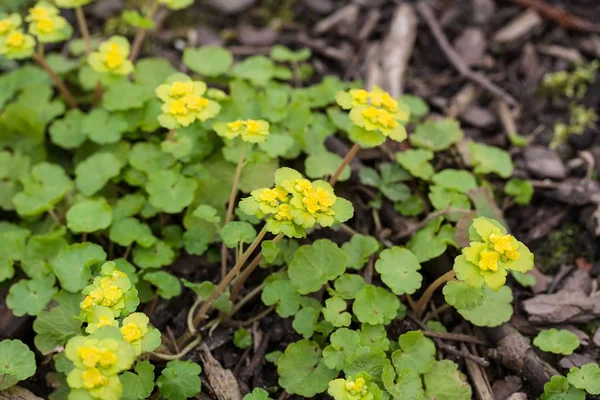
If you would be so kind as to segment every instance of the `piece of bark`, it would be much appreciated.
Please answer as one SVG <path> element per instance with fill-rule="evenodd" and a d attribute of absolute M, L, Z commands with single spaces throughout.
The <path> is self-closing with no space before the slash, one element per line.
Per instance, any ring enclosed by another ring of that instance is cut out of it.
<path fill-rule="evenodd" d="M 43 400 L 43 398 L 37 396 L 28 390 L 19 386 L 13 386 L 0 392 L 0 400 Z"/>
<path fill-rule="evenodd" d="M 596 360 L 588 356 L 576 353 L 574 353 L 566 357 L 563 357 L 559 362 L 559 366 L 565 369 L 569 369 L 575 367 L 580 367 L 586 364 L 591 363 L 595 363 Z"/>
<path fill-rule="evenodd" d="M 404 88 L 406 71 L 408 67 L 408 63 L 413 51 L 416 37 L 417 27 L 417 19 L 413 7 L 407 3 L 401 3 L 396 10 L 390 26 L 389 31 L 382 44 L 382 50 L 380 54 L 383 73 L 381 84 L 385 90 L 389 92 L 392 97 L 396 98 L 403 94 Z"/>
<path fill-rule="evenodd" d="M 589 322 L 600 316 L 600 296 L 588 296 L 582 293 L 561 291 L 555 294 L 545 294 L 536 296 L 523 302 L 523 306 L 530 316 L 531 322 L 548 323 L 582 323 Z"/>
<path fill-rule="evenodd" d="M 565 203 L 579 206 L 591 203 L 600 204 L 600 184 L 596 181 L 586 178 L 572 178 L 565 181 L 561 182 L 555 190 L 547 194 L 548 196 Z"/>
<path fill-rule="evenodd" d="M 493 393 L 482 367 L 473 361 L 467 358 L 465 361 L 468 373 L 475 387 L 475 391 L 479 400 L 495 400 Z M 460 347 L 464 351 L 468 351 L 467 347 L 463 342 Z"/>
<path fill-rule="evenodd" d="M 505 400 L 515 393 L 519 391 L 522 387 L 522 381 L 520 377 L 514 375 L 510 375 L 505 377 L 504 379 L 500 379 L 495 381 L 492 386 L 493 392 L 496 400 Z"/>
<path fill-rule="evenodd" d="M 494 351 L 497 357 L 504 366 L 517 374 L 530 383 L 535 390 L 540 393 L 543 392 L 543 386 L 549 381 L 552 376 L 560 374 L 552 366 L 538 356 L 530 345 L 529 340 L 522 335 L 508 324 L 503 324 L 498 327 L 492 328 L 483 328 L 482 330 L 490 342 L 496 343 L 497 347 Z"/>
<path fill-rule="evenodd" d="M 518 39 L 528 34 L 533 29 L 542 23 L 544 21 L 535 10 L 528 9 L 511 21 L 497 32 L 494 36 L 494 41 L 501 43 L 507 43 Z"/>
<path fill-rule="evenodd" d="M 240 391 L 239 384 L 235 377 L 231 371 L 223 368 L 219 362 L 212 355 L 208 347 L 204 342 L 200 346 L 200 358 L 202 359 L 204 371 L 208 378 L 209 383 L 215 394 L 219 400 L 241 400 L 242 396 Z"/>

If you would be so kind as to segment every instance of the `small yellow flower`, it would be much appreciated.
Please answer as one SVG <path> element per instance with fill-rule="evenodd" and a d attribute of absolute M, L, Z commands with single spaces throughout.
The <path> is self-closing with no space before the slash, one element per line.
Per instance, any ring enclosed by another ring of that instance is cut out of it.
<path fill-rule="evenodd" d="M 44 19 L 48 19 L 52 16 L 50 15 L 54 15 L 57 13 L 53 13 L 49 7 L 41 5 L 39 5 L 34 7 L 29 10 L 29 16 L 31 20 L 36 21 L 42 20 Z"/>
<path fill-rule="evenodd" d="M 116 270 L 112 272 L 111 276 L 114 278 L 128 277 L 126 276 L 128 275 L 124 273 L 124 272 L 117 270 Z"/>
<path fill-rule="evenodd" d="M 367 91 L 363 89 L 358 89 L 360 90 L 352 90 L 350 91 L 352 98 L 352 100 L 360 104 L 366 105 L 369 99 L 370 95 Z"/>
<path fill-rule="evenodd" d="M 81 302 L 80 307 L 84 310 L 86 310 L 93 306 L 95 303 L 93 298 L 89 295 L 85 297 L 85 299 Z"/>
<path fill-rule="evenodd" d="M 479 264 L 479 268 L 483 270 L 498 271 L 498 263 L 500 255 L 498 252 L 485 250 L 485 249 L 481 251 Z"/>
<path fill-rule="evenodd" d="M 278 195 L 276 191 L 273 189 L 266 189 L 261 193 L 259 197 L 260 201 L 270 204 L 272 206 L 276 206 L 277 204 Z"/>
<path fill-rule="evenodd" d="M 201 96 L 198 96 L 192 95 L 185 98 L 186 102 L 186 105 L 188 109 L 194 112 L 200 111 L 206 107 L 209 103 L 209 101 L 205 98 Z"/>
<path fill-rule="evenodd" d="M 318 212 L 321 208 L 319 204 L 318 198 L 314 192 L 312 192 L 308 194 L 302 199 L 302 201 L 306 209 L 310 214 L 314 214 Z"/>
<path fill-rule="evenodd" d="M 112 286 L 104 290 L 104 298 L 101 304 L 108 307 L 115 305 L 118 301 L 122 298 L 123 294 L 122 290 L 115 286 Z"/>
<path fill-rule="evenodd" d="M 9 34 L 6 40 L 6 43 L 8 47 L 13 49 L 16 50 L 20 49 L 24 46 L 25 42 L 25 37 L 23 33 L 16 31 L 14 31 Z"/>
<path fill-rule="evenodd" d="M 122 50 L 117 43 L 112 43 L 106 53 L 104 60 L 109 69 L 113 70 L 119 68 L 123 64 L 125 60 L 122 54 Z"/>
<path fill-rule="evenodd" d="M 46 19 L 39 19 L 37 22 L 37 26 L 39 31 L 43 33 L 51 33 L 54 29 L 55 28 L 53 20 L 49 18 L 44 18 Z"/>
<path fill-rule="evenodd" d="M 319 187 L 320 188 L 317 188 L 315 192 L 322 210 L 324 211 L 328 208 L 332 206 L 333 206 L 334 202 L 332 198 L 331 197 L 330 193 Z"/>
<path fill-rule="evenodd" d="M 77 350 L 77 355 L 81 360 L 84 366 L 91 368 L 96 366 L 100 359 L 100 352 L 98 348 L 90 346 L 91 347 L 83 346 Z"/>
<path fill-rule="evenodd" d="M 519 259 L 520 255 L 512 245 L 513 236 L 509 234 L 504 235 L 500 235 L 493 233 L 489 236 L 489 241 L 493 244 L 494 250 L 500 254 L 511 260 L 515 260 Z"/>
<path fill-rule="evenodd" d="M 369 120 L 372 124 L 381 126 L 386 129 L 394 128 L 398 126 L 398 123 L 391 114 L 385 110 L 376 108 L 372 106 L 367 108 L 363 112 L 363 116 Z"/>
<path fill-rule="evenodd" d="M 370 93 L 371 104 L 376 107 L 383 107 L 388 111 L 394 113 L 398 111 L 398 102 L 394 99 L 386 92 L 379 90 L 375 90 Z"/>
<path fill-rule="evenodd" d="M 82 373 L 81 378 L 83 382 L 83 388 L 90 390 L 107 384 L 108 380 L 105 376 L 103 376 L 97 368 L 88 368 Z"/>
<path fill-rule="evenodd" d="M 130 343 L 135 341 L 141 339 L 142 335 L 142 333 L 135 323 L 132 322 L 123 326 L 121 329 L 121 333 L 122 333 L 125 340 Z"/>
<path fill-rule="evenodd" d="M 114 36 L 100 44 L 98 51 L 92 52 L 88 57 L 88 63 L 94 71 L 101 73 L 106 73 L 112 75 L 128 75 L 134 71 L 134 67 L 132 62 L 128 58 L 130 55 L 130 45 L 126 38 L 119 36 Z"/>
<path fill-rule="evenodd" d="M 4 37 L 14 30 L 20 27 L 22 20 L 19 14 L 14 13 L 5 18 L 0 19 L 0 36 Z"/>
<path fill-rule="evenodd" d="M 102 349 L 100 352 L 99 359 L 99 363 L 101 367 L 107 368 L 112 366 L 116 363 L 117 359 L 117 358 L 116 354 L 112 351 L 107 349 Z"/>
<path fill-rule="evenodd" d="M 176 82 L 172 83 L 169 89 L 169 95 L 173 97 L 183 97 L 192 94 L 194 90 L 193 83 L 192 81 L 181 82 L 180 80 Z"/>
<path fill-rule="evenodd" d="M 367 389 L 366 382 L 363 378 L 357 378 L 356 381 L 349 381 L 345 383 L 345 387 L 347 391 L 354 395 L 363 394 L 367 394 L 362 392 L 364 391 L 365 393 Z"/>
<path fill-rule="evenodd" d="M 186 105 L 186 101 L 183 99 L 179 99 L 181 100 L 176 100 L 172 102 L 171 103 L 168 110 L 169 114 L 176 115 L 186 115 L 190 112 L 189 111 Z"/>
<path fill-rule="evenodd" d="M 228 129 L 229 129 L 235 132 L 240 131 L 243 127 L 244 125 L 242 121 L 238 120 L 239 121 L 235 121 L 228 123 L 227 124 Z"/>
<path fill-rule="evenodd" d="M 288 221 L 292 220 L 292 217 L 290 212 L 290 208 L 289 204 L 280 204 L 278 208 L 278 210 L 274 217 L 276 220 L 281 221 Z"/>
<path fill-rule="evenodd" d="M 114 325 L 114 321 L 110 318 L 107 316 L 101 316 L 96 326 L 98 328 L 105 326 L 110 326 Z"/>
<path fill-rule="evenodd" d="M 309 180 L 305 179 L 301 178 L 303 179 L 298 179 L 295 181 L 295 185 L 294 189 L 299 192 L 306 195 L 309 192 L 313 190 L 313 188 L 312 184 Z"/>

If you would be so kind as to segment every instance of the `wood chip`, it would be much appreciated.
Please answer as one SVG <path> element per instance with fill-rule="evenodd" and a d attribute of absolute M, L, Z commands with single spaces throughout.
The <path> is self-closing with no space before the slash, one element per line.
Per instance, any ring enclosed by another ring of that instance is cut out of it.
<path fill-rule="evenodd" d="M 203 369 L 207 376 L 209 383 L 218 399 L 221 400 L 242 400 L 242 395 L 240 391 L 239 384 L 235 377 L 231 371 L 223 368 L 219 362 L 212 355 L 208 347 L 205 343 L 202 343 L 200 347 L 200 357 L 203 363 Z"/>
<path fill-rule="evenodd" d="M 523 305 L 525 309 L 530 316 L 530 321 L 542 323 L 583 323 L 591 321 L 600 316 L 600 296 L 591 296 L 589 297 L 582 293 L 561 291 L 555 294 L 545 295 L 539 295 L 524 301 Z"/>
<path fill-rule="evenodd" d="M 498 43 L 508 43 L 523 37 L 529 33 L 533 29 L 542 23 L 543 21 L 539 14 L 535 11 L 531 9 L 528 9 L 511 21 L 494 35 L 494 40 Z"/>
<path fill-rule="evenodd" d="M 464 62 L 469 66 L 481 66 L 483 63 L 487 43 L 486 42 L 485 36 L 482 30 L 478 28 L 474 28 L 470 27 L 463 30 L 463 32 L 457 37 L 453 43 L 453 45 L 458 54 L 462 57 Z"/>
<path fill-rule="evenodd" d="M 584 60 L 580 52 L 576 49 L 555 45 L 540 45 L 536 47 L 540 53 L 563 59 L 575 63 L 579 63 Z"/>
<path fill-rule="evenodd" d="M 514 375 L 510 375 L 502 379 L 497 380 L 493 383 L 492 387 L 494 394 L 496 400 L 505 400 L 513 394 L 517 392 L 521 389 L 523 385 L 522 380 L 519 376 Z"/>

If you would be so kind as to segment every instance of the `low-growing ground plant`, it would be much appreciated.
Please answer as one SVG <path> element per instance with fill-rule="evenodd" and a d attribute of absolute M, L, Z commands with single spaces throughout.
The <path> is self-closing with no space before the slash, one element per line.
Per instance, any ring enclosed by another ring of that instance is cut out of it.
<path fill-rule="evenodd" d="M 277 367 L 278 387 L 252 388 L 244 400 L 272 400 L 284 392 L 307 398 L 329 396 L 336 400 L 472 399 L 473 391 L 457 358 L 444 359 L 432 333 L 448 332 L 438 317 L 451 308 L 475 327 L 497 327 L 513 316 L 510 276 L 523 285 L 531 285 L 534 256 L 526 245 L 509 233 L 493 201 L 495 195 L 517 204 L 528 204 L 534 191 L 531 182 L 513 177 L 513 162 L 508 151 L 466 139 L 457 120 L 427 118 L 428 105 L 412 95 L 396 99 L 379 87 L 365 89 L 360 82 L 346 82 L 331 76 L 310 85 L 310 51 L 275 46 L 270 54 L 237 59 L 225 48 L 210 46 L 184 49 L 185 75 L 164 58 L 137 58 L 158 7 L 186 8 L 192 0 L 160 0 L 143 15 L 131 9 L 122 18 L 139 31 L 135 38 L 90 36 L 82 8 L 89 0 L 40 1 L 25 14 L 0 15 L 0 56 L 14 61 L 0 79 L 0 206 L 7 217 L 0 225 L 0 280 L 9 288 L 6 303 L 15 316 L 32 316 L 35 335 L 29 346 L 16 339 L 0 341 L 0 391 L 36 374 L 35 348 L 54 391 L 49 399 L 187 399 L 201 393 L 203 367 L 194 354 L 213 329 L 235 321 L 231 336 L 234 348 L 250 350 L 255 340 L 251 324 L 272 312 L 290 321 L 297 339 L 282 349 L 270 349 L 265 359 Z M 600 368 L 592 362 L 548 381 L 542 399 L 577 399 L 600 394 Z M 359 203 L 362 214 L 388 206 L 405 217 L 421 217 L 410 232 L 390 236 L 374 211 L 375 236 L 357 233 L 350 224 Z M 194 303 L 184 307 L 185 320 L 177 330 L 156 328 L 151 322 L 157 303 L 178 297 L 184 292 L 194 295 Z M 580 344 L 576 336 L 566 330 L 543 331 L 532 341 L 541 351 L 570 355 Z M 389 161 L 365 167 L 353 175 L 349 164 L 360 150 L 384 146 L 386 141 L 403 142 L 407 148 L 390 156 Z M 180 255 L 204 256 L 210 273 L 183 273 L 170 268 Z M 367 203 L 352 201 L 342 183 L 351 179 L 366 186 Z M 249 302 L 260 300 L 262 311 L 244 322 L 232 320 Z M 334 135 L 352 144 L 346 154 L 331 153 L 324 141 Z M 61 14 L 61 8 L 74 8 L 81 39 L 73 38 L 74 29 Z M 450 261 L 436 279 L 430 262 L 445 255 Z M 47 52 L 46 44 L 67 42 L 69 53 Z M 571 96 L 580 93 L 579 80 L 560 83 Z M 458 144 L 469 153 L 468 163 L 456 162 Z M 253 275 L 263 277 L 255 286 L 248 284 Z M 411 328 L 401 322 L 417 321 Z"/>

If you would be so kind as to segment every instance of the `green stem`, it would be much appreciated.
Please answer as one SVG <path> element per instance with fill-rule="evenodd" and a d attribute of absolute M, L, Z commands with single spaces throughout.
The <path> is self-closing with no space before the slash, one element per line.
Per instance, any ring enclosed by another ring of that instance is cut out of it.
<path fill-rule="evenodd" d="M 129 59 L 133 64 L 138 57 L 141 47 L 146 36 L 148 31 L 145 29 L 140 28 L 136 34 L 132 46 Z M 158 1 L 154 0 L 148 13 L 146 17 L 147 18 L 152 20 L 158 8 Z"/>
<path fill-rule="evenodd" d="M 241 149 L 240 155 L 236 169 L 233 183 L 231 191 L 229 198 L 225 221 L 223 225 L 226 225 L 232 220 L 233 216 L 233 212 L 235 204 L 235 200 L 237 195 L 239 182 L 244 165 L 246 149 L 247 149 L 247 143 L 243 142 Z M 224 278 L 227 273 L 227 248 L 223 242 L 221 249 L 221 277 Z"/>
<path fill-rule="evenodd" d="M 191 342 L 180 352 L 172 355 L 152 352 L 151 354 L 156 357 L 160 359 L 168 361 L 180 359 L 192 350 L 199 344 L 201 340 L 201 336 L 197 336 L 195 340 Z"/>
<path fill-rule="evenodd" d="M 454 270 L 451 270 L 439 277 L 433 282 L 427 288 L 419 300 L 415 303 L 414 310 L 417 316 L 420 317 L 431 298 L 436 289 L 448 282 L 454 279 L 456 275 Z"/>
<path fill-rule="evenodd" d="M 329 181 L 330 186 L 334 186 L 343 170 L 350 162 L 360 149 L 360 145 L 358 144 L 354 144 L 350 150 L 348 152 Z"/>
<path fill-rule="evenodd" d="M 87 53 L 89 54 L 92 52 L 92 48 L 91 41 L 87 24 L 83 11 L 82 7 L 77 7 L 75 10 L 79 28 L 85 43 Z"/>
<path fill-rule="evenodd" d="M 47 62 L 43 54 L 34 54 L 32 57 L 48 74 L 64 98 L 70 108 L 77 108 L 77 103 L 74 97 L 71 93 L 62 79 L 58 75 L 50 66 Z"/>

